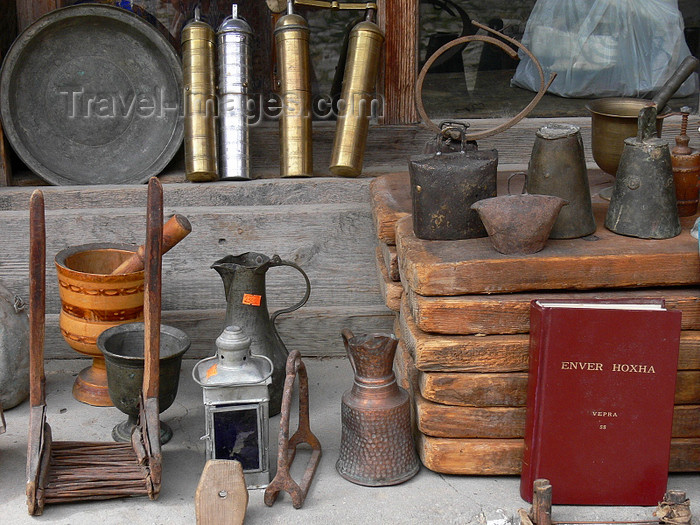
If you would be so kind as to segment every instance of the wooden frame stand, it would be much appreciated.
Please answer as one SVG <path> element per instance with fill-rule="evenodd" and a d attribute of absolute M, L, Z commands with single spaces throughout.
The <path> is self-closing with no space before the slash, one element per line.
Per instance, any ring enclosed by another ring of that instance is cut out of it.
<path fill-rule="evenodd" d="M 27 484 L 26 488 L 28 511 L 30 515 L 41 515 L 45 504 L 79 501 L 109 499 L 132 496 L 146 496 L 156 500 L 160 491 L 162 458 L 160 444 L 160 431 L 158 398 L 160 333 L 160 280 L 162 232 L 162 188 L 157 179 L 152 178 L 148 187 L 148 205 L 146 254 L 147 258 L 144 309 L 145 335 L 145 368 L 139 422 L 132 435 L 132 443 L 61 441 L 52 441 L 51 428 L 46 420 L 46 406 L 44 360 L 45 290 L 46 249 L 45 234 L 44 199 L 41 190 L 33 191 L 30 202 L 30 421 L 27 461 Z"/>

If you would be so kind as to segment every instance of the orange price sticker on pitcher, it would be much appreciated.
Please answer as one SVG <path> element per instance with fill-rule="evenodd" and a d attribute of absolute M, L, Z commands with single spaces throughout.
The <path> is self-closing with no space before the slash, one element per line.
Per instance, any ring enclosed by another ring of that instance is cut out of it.
<path fill-rule="evenodd" d="M 206 379 L 208 379 L 217 374 L 217 364 L 215 364 L 209 368 L 206 373 Z"/>
<path fill-rule="evenodd" d="M 261 297 L 260 295 L 248 294 L 243 294 L 242 304 L 254 306 L 260 306 L 261 302 Z"/>

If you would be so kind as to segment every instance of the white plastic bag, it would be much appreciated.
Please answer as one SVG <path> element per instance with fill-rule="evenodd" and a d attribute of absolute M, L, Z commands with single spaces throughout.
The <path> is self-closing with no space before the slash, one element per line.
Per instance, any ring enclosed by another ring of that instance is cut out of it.
<path fill-rule="evenodd" d="M 554 71 L 558 75 L 548 92 L 565 97 L 594 97 L 617 96 L 647 97 L 658 91 L 690 52 L 684 38 L 682 17 L 675 0 L 537 0 L 526 26 L 522 42 L 537 57 L 545 71 L 545 76 Z M 535 91 L 539 89 L 539 76 L 533 62 L 520 51 L 520 61 L 512 81 L 514 85 Z M 692 74 L 677 91 L 676 96 L 689 96 L 697 91 L 697 74 Z"/>

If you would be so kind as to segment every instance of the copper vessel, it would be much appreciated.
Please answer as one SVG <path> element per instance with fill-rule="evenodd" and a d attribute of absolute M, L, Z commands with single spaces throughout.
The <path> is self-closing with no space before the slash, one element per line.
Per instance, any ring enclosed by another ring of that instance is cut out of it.
<path fill-rule="evenodd" d="M 215 52 L 216 38 L 213 28 L 199 18 L 199 8 L 195 12 L 195 18 L 184 27 L 181 38 L 182 42 L 183 68 L 185 99 L 185 138 L 184 142 L 185 158 L 185 175 L 190 182 L 202 182 L 217 180 L 216 102 L 215 79 Z"/>
<path fill-rule="evenodd" d="M 412 438 L 408 392 L 398 386 L 392 367 L 398 340 L 392 335 L 378 333 L 354 336 L 350 330 L 344 328 L 342 335 L 346 350 L 354 372 L 353 386 L 343 394 L 341 410 L 342 432 L 339 458 L 335 466 L 340 475 L 354 483 L 367 486 L 382 486 L 399 484 L 413 477 L 418 471 L 420 466 Z"/>

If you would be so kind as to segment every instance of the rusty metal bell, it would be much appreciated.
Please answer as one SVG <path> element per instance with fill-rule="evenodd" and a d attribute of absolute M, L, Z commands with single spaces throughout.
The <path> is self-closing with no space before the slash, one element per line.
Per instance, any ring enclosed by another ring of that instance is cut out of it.
<path fill-rule="evenodd" d="M 367 486 L 383 486 L 399 484 L 413 477 L 421 469 L 412 438 L 409 394 L 398 386 L 392 368 L 394 356 L 398 341 L 393 335 L 379 333 L 354 336 L 350 330 L 344 328 L 342 335 L 348 356 L 354 372 L 353 386 L 343 394 L 341 408 L 342 430 L 340 452 L 336 467 L 341 476 L 354 483 Z"/>
<path fill-rule="evenodd" d="M 469 208 L 472 204 L 480 200 L 496 196 L 498 154 L 497 149 L 478 151 L 475 143 L 466 141 L 466 125 L 444 122 L 436 141 L 426 145 L 426 150 L 432 153 L 413 157 L 409 160 L 409 170 L 413 210 L 413 226 L 415 234 L 419 239 L 434 240 L 453 240 L 485 237 L 487 233 L 476 211 Z"/>
<path fill-rule="evenodd" d="M 579 127 L 568 124 L 553 123 L 540 127 L 536 133 L 536 137 L 528 167 L 526 182 L 527 193 L 557 196 L 567 201 L 559 213 L 549 235 L 551 239 L 568 239 L 581 237 L 595 233 L 596 225 L 593 213 L 583 145 Z"/>
<path fill-rule="evenodd" d="M 676 201 L 676 194 L 669 148 L 665 140 L 654 138 L 641 138 L 641 133 L 636 137 L 631 137 L 626 139 L 604 225 L 610 230 L 618 234 L 648 239 L 663 239 L 675 237 L 680 234 L 681 228 Z"/>

